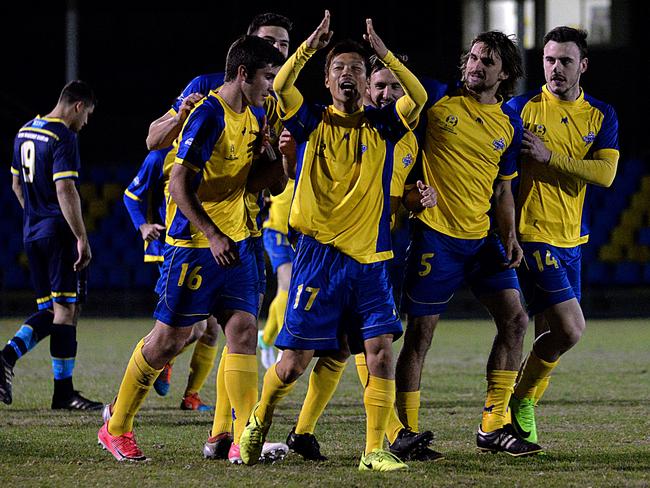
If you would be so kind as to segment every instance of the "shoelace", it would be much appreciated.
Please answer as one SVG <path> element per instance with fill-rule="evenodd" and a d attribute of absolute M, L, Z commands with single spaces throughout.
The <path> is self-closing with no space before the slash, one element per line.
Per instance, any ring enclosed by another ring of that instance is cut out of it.
<path fill-rule="evenodd" d="M 115 447 L 128 457 L 142 457 L 142 452 L 137 445 L 135 438 L 133 433 L 126 433 L 113 440 L 114 447 Z"/>

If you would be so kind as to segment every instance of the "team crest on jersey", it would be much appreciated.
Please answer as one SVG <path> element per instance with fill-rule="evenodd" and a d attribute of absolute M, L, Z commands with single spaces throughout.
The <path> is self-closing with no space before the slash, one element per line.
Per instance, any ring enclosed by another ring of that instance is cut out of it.
<path fill-rule="evenodd" d="M 409 153 L 402 159 L 402 161 L 404 168 L 406 168 L 412 164 L 414 159 L 413 160 L 413 156 Z"/>
<path fill-rule="evenodd" d="M 439 126 L 441 129 L 451 133 L 456 134 L 455 128 L 458 123 L 458 117 L 452 114 L 451 114 L 446 117 L 444 121 L 439 121 Z"/>
<path fill-rule="evenodd" d="M 596 135 L 593 131 L 589 131 L 587 135 L 582 137 L 582 139 L 585 143 L 587 145 L 593 143 L 596 137 Z"/>
<path fill-rule="evenodd" d="M 533 124 L 532 126 L 532 130 L 531 130 L 537 137 L 542 138 L 545 136 L 547 130 L 545 126 L 542 124 Z"/>
<path fill-rule="evenodd" d="M 504 138 L 502 137 L 503 138 L 496 139 L 492 141 L 492 145 L 494 149 L 498 151 L 502 151 L 505 149 L 506 145 Z"/>
<path fill-rule="evenodd" d="M 230 145 L 230 150 L 229 155 L 224 158 L 224 159 L 229 160 L 237 160 L 238 158 L 238 156 L 236 154 L 235 145 L 233 144 Z"/>

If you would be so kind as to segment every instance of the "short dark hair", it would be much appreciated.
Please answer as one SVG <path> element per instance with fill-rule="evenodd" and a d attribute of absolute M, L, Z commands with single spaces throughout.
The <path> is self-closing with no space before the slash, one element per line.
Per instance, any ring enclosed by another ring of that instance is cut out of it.
<path fill-rule="evenodd" d="M 363 59 L 366 70 L 366 76 L 370 76 L 370 54 L 367 48 L 361 43 L 351 39 L 346 39 L 338 42 L 330 49 L 326 57 L 325 68 L 325 74 L 329 74 L 329 68 L 334 57 L 340 54 L 347 53 L 358 53 Z"/>
<path fill-rule="evenodd" d="M 65 85 L 60 94 L 59 98 L 59 102 L 69 105 L 79 102 L 83 102 L 87 106 L 95 106 L 97 102 L 94 92 L 90 86 L 86 82 L 79 80 L 72 80 Z"/>
<path fill-rule="evenodd" d="M 579 49 L 581 59 L 586 58 L 588 54 L 587 41 L 586 43 L 587 31 L 566 26 L 560 26 L 554 28 L 545 35 L 543 39 L 543 47 L 550 41 L 558 42 L 559 43 L 572 42 L 576 44 Z"/>
<path fill-rule="evenodd" d="M 470 45 L 470 50 L 461 56 L 461 62 L 460 67 L 463 77 L 471 49 L 475 44 L 480 42 L 484 44 L 491 56 L 497 54 L 502 62 L 502 70 L 508 74 L 508 78 L 500 83 L 498 93 L 502 96 L 510 96 L 514 91 L 517 80 L 524 75 L 522 58 L 519 50 L 516 44 L 514 35 L 509 36 L 499 31 L 489 31 L 480 34 L 473 39 Z"/>
<path fill-rule="evenodd" d="M 226 60 L 225 77 L 224 81 L 228 82 L 234 80 L 237 76 L 238 67 L 243 65 L 246 69 L 249 79 L 253 77 L 256 71 L 270 65 L 274 67 L 283 65 L 285 61 L 284 56 L 275 47 L 265 40 L 256 36 L 250 36 L 246 35 L 237 39 L 229 48 Z"/>
<path fill-rule="evenodd" d="M 274 13 L 263 13 L 255 16 L 249 25 L 247 31 L 247 35 L 254 35 L 258 31 L 260 27 L 267 26 L 276 26 L 281 27 L 290 32 L 293 27 L 292 21 L 288 18 L 282 15 Z"/>
<path fill-rule="evenodd" d="M 375 53 L 369 58 L 370 68 L 370 74 L 372 74 L 383 69 L 387 69 L 387 67 Z M 399 53 L 392 53 L 402 64 L 407 65 L 408 59 L 408 55 Z"/>

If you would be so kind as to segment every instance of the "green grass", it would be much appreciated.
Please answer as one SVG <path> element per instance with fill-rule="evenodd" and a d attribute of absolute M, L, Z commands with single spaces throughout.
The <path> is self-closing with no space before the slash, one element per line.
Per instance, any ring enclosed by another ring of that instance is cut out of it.
<path fill-rule="evenodd" d="M 448 459 L 438 464 L 411 463 L 409 472 L 382 474 L 356 471 L 363 444 L 365 424 L 361 389 L 351 360 L 339 388 L 315 432 L 329 461 L 319 464 L 305 462 L 293 453 L 277 465 L 233 466 L 224 461 L 205 461 L 200 452 L 211 425 L 211 414 L 179 411 L 178 407 L 187 375 L 189 357 L 187 353 L 176 362 L 170 394 L 163 399 L 152 392 L 135 422 L 140 446 L 151 461 L 143 464 L 120 464 L 97 446 L 96 433 L 101 423 L 99 414 L 50 411 L 51 379 L 48 341 L 17 363 L 12 406 L 0 405 L 0 480 L 7 486 L 157 486 L 416 486 L 578 486 L 650 486 L 650 324 L 646 321 L 592 321 L 582 341 L 562 359 L 537 415 L 540 440 L 548 455 L 516 460 L 503 455 L 477 454 L 474 441 L 484 395 L 484 367 L 495 329 L 488 321 L 442 321 L 428 357 L 423 384 L 420 425 L 436 432 L 435 448 L 445 453 Z M 151 328 L 151 320 L 83 319 L 78 332 L 79 351 L 74 385 L 92 399 L 109 401 L 116 391 L 133 346 Z M 283 441 L 295 420 L 307 385 L 306 376 L 278 409 L 269 439 Z M 0 320 L 0 340 L 11 338 L 18 321 Z M 214 371 L 202 392 L 203 399 L 214 403 Z"/>

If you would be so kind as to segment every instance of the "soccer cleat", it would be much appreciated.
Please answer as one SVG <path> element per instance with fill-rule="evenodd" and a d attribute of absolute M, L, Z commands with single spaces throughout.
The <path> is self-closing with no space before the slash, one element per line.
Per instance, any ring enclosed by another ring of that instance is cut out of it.
<path fill-rule="evenodd" d="M 376 471 L 391 471 L 408 469 L 408 466 L 393 454 L 385 450 L 377 448 L 372 451 L 371 453 L 362 455 L 359 467 L 359 471 L 365 471 L 369 470 Z"/>
<path fill-rule="evenodd" d="M 271 464 L 277 461 L 284 459 L 289 451 L 289 447 L 285 444 L 280 442 L 264 442 L 261 453 L 259 461 L 262 463 L 266 463 Z"/>
<path fill-rule="evenodd" d="M 181 410 L 211 411 L 215 409 L 211 406 L 203 403 L 198 394 L 195 392 L 184 397 L 181 402 L 180 407 Z"/>
<path fill-rule="evenodd" d="M 172 365 L 168 363 L 164 367 L 154 382 L 154 388 L 157 393 L 161 396 L 165 396 L 168 394 L 170 387 L 172 369 Z"/>
<path fill-rule="evenodd" d="M 430 431 L 425 431 L 421 433 L 414 432 L 406 428 L 402 428 L 399 432 L 393 443 L 389 443 L 389 451 L 400 459 L 405 460 L 409 459 L 412 453 L 419 449 L 426 448 L 433 440 L 433 433 Z"/>
<path fill-rule="evenodd" d="M 535 398 L 526 398 L 519 400 L 512 395 L 509 404 L 512 420 L 511 422 L 515 430 L 521 438 L 529 442 L 536 443 L 538 442 L 538 438 L 535 417 Z"/>
<path fill-rule="evenodd" d="M 264 368 L 267 369 L 271 367 L 276 361 L 276 359 L 273 346 L 265 343 L 263 339 L 263 331 L 258 331 L 258 346 L 261 352 L 261 362 Z"/>
<path fill-rule="evenodd" d="M 12 403 L 12 382 L 14 374 L 13 369 L 6 361 L 2 353 L 0 351 L 0 401 L 8 405 Z"/>
<path fill-rule="evenodd" d="M 293 451 L 302 456 L 305 460 L 322 461 L 326 461 L 327 457 L 323 456 L 320 451 L 320 446 L 315 436 L 309 433 L 299 434 L 295 434 L 295 426 L 288 435 L 286 445 Z"/>
<path fill-rule="evenodd" d="M 232 443 L 229 449 L 227 457 L 229 462 L 232 464 L 236 464 L 238 465 L 243 463 L 240 452 L 240 446 L 234 443 Z"/>
<path fill-rule="evenodd" d="M 415 461 L 425 461 L 436 462 L 445 459 L 443 454 L 427 447 L 416 450 L 410 454 L 408 460 Z"/>
<path fill-rule="evenodd" d="M 508 424 L 503 427 L 492 432 L 487 433 L 483 432 L 480 425 L 477 434 L 477 446 L 480 451 L 493 453 L 502 452 L 515 457 L 520 457 L 538 454 L 543 452 L 543 448 L 540 446 L 522 439 L 517 433 L 511 424 Z"/>
<path fill-rule="evenodd" d="M 259 401 L 253 409 L 246 426 L 240 437 L 240 443 L 241 457 L 244 463 L 248 465 L 253 465 L 258 462 L 262 452 L 264 441 L 270 427 L 271 423 L 263 424 L 257 417 L 255 413 L 259 405 Z"/>
<path fill-rule="evenodd" d="M 103 449 L 107 450 L 119 461 L 146 461 L 147 459 L 137 445 L 132 431 L 119 436 L 113 436 L 108 431 L 108 424 L 106 421 L 98 432 L 98 442 Z"/>
<path fill-rule="evenodd" d="M 233 437 L 229 432 L 225 432 L 213 437 L 209 437 L 203 447 L 203 456 L 207 459 L 229 459 L 229 452 L 233 443 Z"/>
<path fill-rule="evenodd" d="M 96 402 L 88 399 L 82 396 L 79 391 L 73 391 L 72 395 L 65 399 L 59 399 L 53 396 L 51 407 L 53 409 L 80 410 L 87 410 L 96 411 L 101 410 L 105 407 L 101 402 Z"/>

